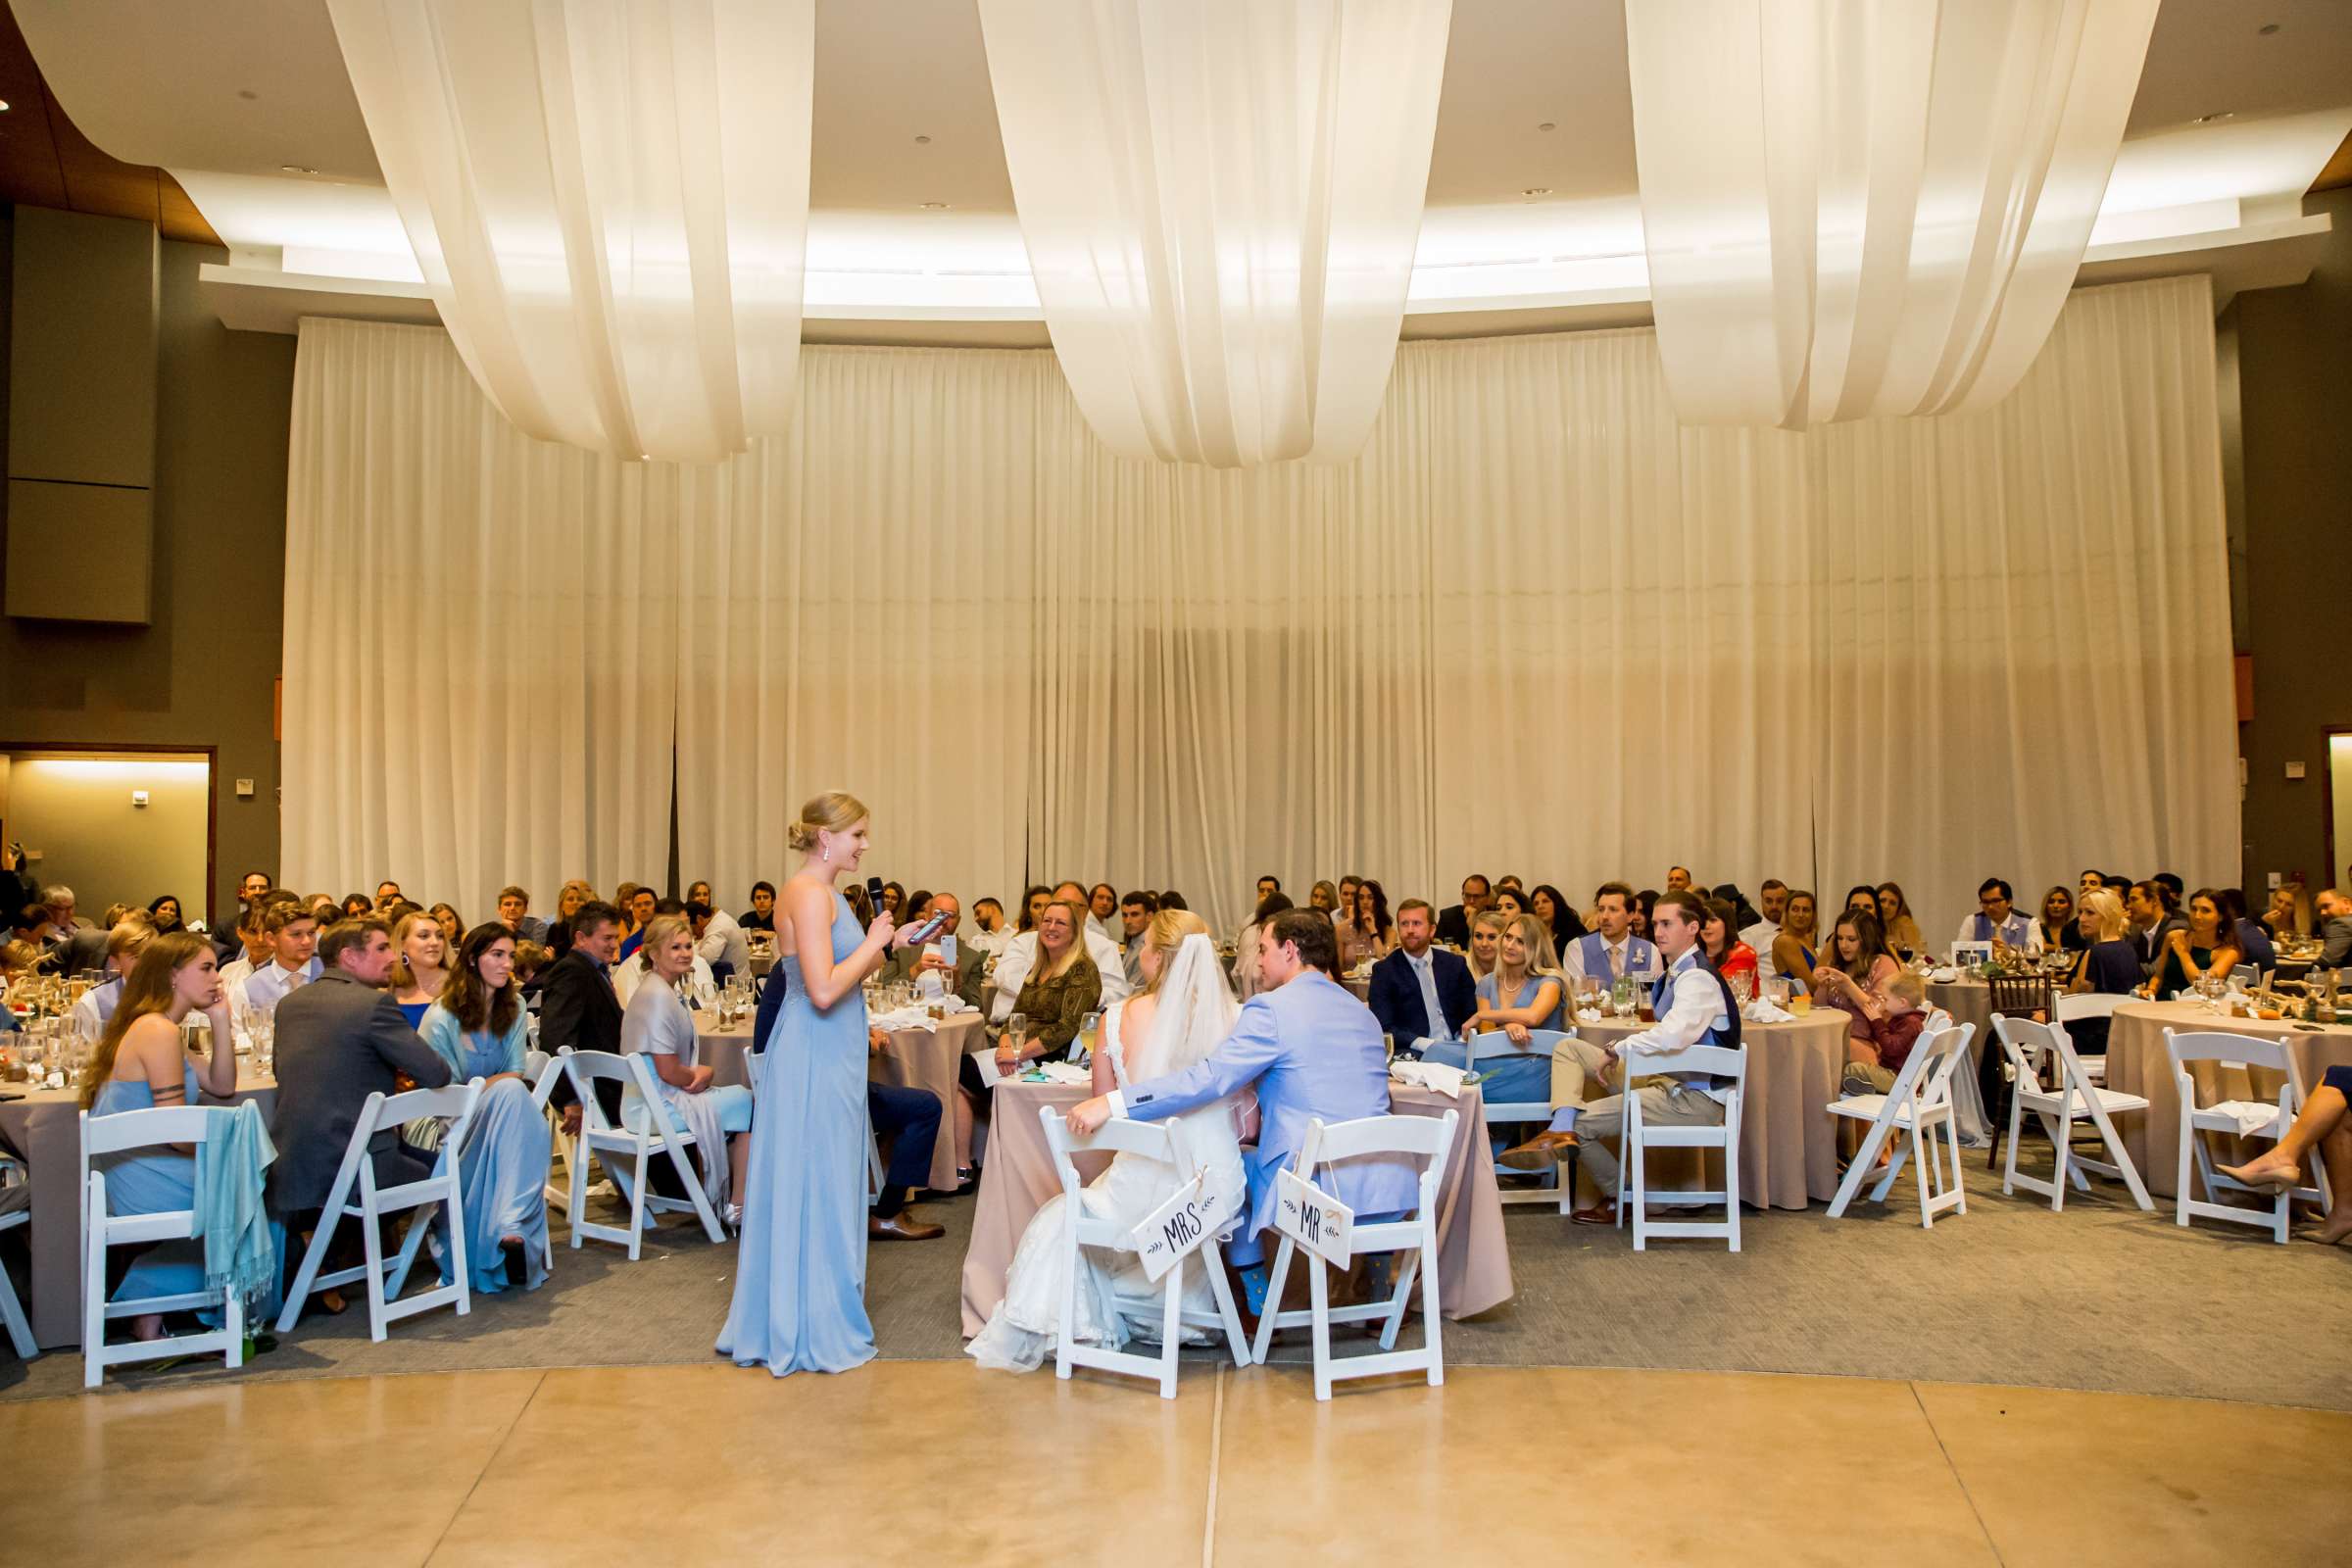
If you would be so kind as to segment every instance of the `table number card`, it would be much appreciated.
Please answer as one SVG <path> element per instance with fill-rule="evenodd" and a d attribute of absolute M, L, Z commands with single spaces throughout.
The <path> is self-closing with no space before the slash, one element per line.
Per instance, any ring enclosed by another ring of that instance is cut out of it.
<path fill-rule="evenodd" d="M 1346 1268 L 1351 1263 L 1352 1210 L 1288 1168 L 1278 1173 L 1275 1228 L 1335 1267 Z"/>
<path fill-rule="evenodd" d="M 1149 1279 L 1156 1283 L 1181 1259 L 1223 1232 L 1238 1212 L 1234 1194 L 1205 1192 L 1203 1174 L 1197 1173 L 1156 1209 L 1134 1227 L 1130 1237 Z"/>

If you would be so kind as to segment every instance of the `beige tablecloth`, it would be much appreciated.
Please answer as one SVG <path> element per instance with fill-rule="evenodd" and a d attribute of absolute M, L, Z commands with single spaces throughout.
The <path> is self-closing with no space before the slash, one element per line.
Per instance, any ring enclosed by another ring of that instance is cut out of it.
<path fill-rule="evenodd" d="M 29 1221 L 24 1228 L 30 1254 L 28 1316 L 36 1343 L 45 1349 L 80 1347 L 80 1273 L 82 1241 L 78 1099 L 73 1090 L 32 1093 L 24 1099 L 0 1102 L 0 1142 L 24 1161 L 32 1190 Z M 255 1100 L 267 1118 L 274 1112 L 274 1082 L 246 1074 L 232 1102 Z M 204 1103 L 224 1103 L 208 1096 Z"/>
<path fill-rule="evenodd" d="M 962 1272 L 962 1332 L 977 1335 L 1002 1299 L 1006 1269 L 1032 1215 L 1060 1190 L 1037 1111 L 1043 1105 L 1069 1106 L 1087 1097 L 1085 1088 L 1014 1081 L 998 1087 L 989 1150 Z M 1396 1113 L 1437 1117 L 1451 1108 L 1462 1113 L 1439 1192 L 1439 1296 L 1442 1315 L 1456 1319 L 1484 1312 L 1511 1297 L 1512 1285 L 1498 1191 L 1491 1160 L 1485 1157 L 1489 1140 L 1480 1091 L 1470 1086 L 1457 1101 L 1428 1091 L 1393 1084 L 1392 1106 Z M 1106 1155 L 1082 1156 L 1080 1175 L 1090 1181 L 1107 1164 Z"/>
<path fill-rule="evenodd" d="M 2178 1032 L 2221 1032 L 2286 1040 L 2306 1094 L 2317 1085 L 2326 1067 L 2352 1064 L 2352 1028 L 2297 1029 L 2287 1023 L 2232 1018 L 2216 1014 L 2198 1003 L 2130 1003 L 2118 1007 L 2111 1024 L 2107 1059 L 2107 1086 L 2150 1101 L 2147 1112 L 2125 1112 L 2115 1119 L 2125 1145 L 2151 1195 L 2175 1196 L 2178 1191 L 2180 1102 L 2162 1033 L 2168 1026 Z M 2278 1091 L 2277 1074 L 2223 1068 L 2214 1062 L 2193 1065 L 2201 1103 L 2227 1099 L 2274 1099 Z M 2250 1157 L 2259 1141 L 2247 1141 L 2237 1152 Z"/>
<path fill-rule="evenodd" d="M 959 1062 L 964 1054 L 981 1047 L 981 1014 L 974 1012 L 941 1021 L 935 1031 L 913 1028 L 888 1033 L 882 1054 L 869 1062 L 869 1076 L 885 1083 L 927 1090 L 941 1098 L 942 1120 L 927 1183 L 937 1191 L 953 1191 L 956 1185 L 954 1138 L 950 1135 Z M 694 1014 L 704 1061 L 712 1066 L 714 1085 L 748 1084 L 752 1023 L 747 1020 L 726 1031 L 717 1030 L 713 1012 L 703 1008 Z"/>
<path fill-rule="evenodd" d="M 1812 1200 L 1829 1201 L 1838 1186 L 1837 1123 L 1826 1107 L 1840 1096 L 1849 1014 L 1825 1007 L 1785 1025 L 1742 1023 L 1742 1042 L 1748 1060 L 1744 1083 L 1740 1175 L 1742 1200 L 1749 1205 L 1802 1209 Z M 1579 1037 L 1608 1045 L 1649 1026 L 1632 1020 L 1576 1024 Z"/>
<path fill-rule="evenodd" d="M 1956 1067 L 1951 1082 L 1958 1135 L 1963 1143 L 1979 1148 L 1990 1140 L 1990 1126 L 1982 1092 L 1980 1070 L 1984 1054 L 2000 1052 L 1993 1035 L 1989 985 L 1982 978 L 1965 978 L 1948 983 L 1929 982 L 1926 995 L 1931 1008 L 1942 1008 L 1959 1024 L 1974 1024 L 1967 1062 Z"/>

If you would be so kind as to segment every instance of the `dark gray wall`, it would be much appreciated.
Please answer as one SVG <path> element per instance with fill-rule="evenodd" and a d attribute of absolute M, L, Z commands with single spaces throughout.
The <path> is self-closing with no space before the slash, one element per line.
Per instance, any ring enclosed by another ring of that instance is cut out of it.
<path fill-rule="evenodd" d="M 2253 716 L 2240 735 L 2248 775 L 2244 813 L 2246 887 L 2258 890 L 2269 872 L 2302 873 L 2313 890 L 2342 880 L 2352 845 L 2328 846 L 2327 730 L 2352 727 L 2352 188 L 2308 198 L 2305 211 L 2328 213 L 2334 226 L 2314 275 L 2302 286 L 2246 293 L 2235 300 L 2243 426 L 2247 612 L 2245 645 L 2253 660 Z M 2288 760 L 2304 762 L 2307 777 L 2292 782 L 2283 775 Z"/>
<path fill-rule="evenodd" d="M 226 260 L 217 248 L 164 243 L 155 474 L 154 619 L 148 627 L 96 627 L 0 617 L 0 744 L 217 747 L 217 832 L 212 911 L 234 909 L 234 884 L 245 869 L 278 866 L 278 748 L 272 736 L 273 684 L 279 672 L 282 625 L 285 485 L 295 341 L 291 336 L 228 331 L 202 306 L 196 290 L 199 264 Z M 10 280 L 0 275 L 0 357 L 8 349 Z M 0 274 L 6 271 L 14 216 L 0 217 Z M 239 776 L 255 780 L 255 797 L 238 801 L 231 786 Z M 199 905 L 203 889 L 160 889 Z M 37 868 L 71 882 L 71 866 Z"/>

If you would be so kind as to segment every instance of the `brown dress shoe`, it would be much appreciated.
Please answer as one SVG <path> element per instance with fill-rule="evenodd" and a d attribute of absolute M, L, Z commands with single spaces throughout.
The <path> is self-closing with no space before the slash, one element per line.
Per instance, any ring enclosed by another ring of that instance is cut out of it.
<path fill-rule="evenodd" d="M 1593 1208 L 1576 1210 L 1571 1214 L 1572 1223 L 1599 1226 L 1612 1226 L 1617 1222 L 1614 1202 L 1606 1202 Z"/>
<path fill-rule="evenodd" d="M 1566 1157 L 1569 1151 L 1579 1147 L 1580 1139 L 1574 1131 L 1546 1131 L 1528 1141 L 1505 1151 L 1497 1158 L 1497 1163 L 1509 1169 L 1540 1172 L 1550 1169 Z"/>
<path fill-rule="evenodd" d="M 889 1219 L 868 1216 L 868 1238 L 874 1240 L 918 1241 L 936 1239 L 944 1235 L 944 1226 L 917 1220 L 907 1211 L 903 1210 Z"/>

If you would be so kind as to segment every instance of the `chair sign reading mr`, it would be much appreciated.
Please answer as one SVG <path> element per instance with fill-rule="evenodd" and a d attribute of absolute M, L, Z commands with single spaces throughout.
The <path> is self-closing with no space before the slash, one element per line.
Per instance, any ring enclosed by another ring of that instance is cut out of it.
<path fill-rule="evenodd" d="M 1306 1181 L 1288 1168 L 1278 1174 L 1275 1224 L 1278 1231 L 1339 1269 L 1347 1269 L 1352 1261 L 1351 1240 L 1352 1210 L 1313 1184 Z"/>

